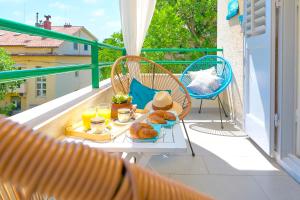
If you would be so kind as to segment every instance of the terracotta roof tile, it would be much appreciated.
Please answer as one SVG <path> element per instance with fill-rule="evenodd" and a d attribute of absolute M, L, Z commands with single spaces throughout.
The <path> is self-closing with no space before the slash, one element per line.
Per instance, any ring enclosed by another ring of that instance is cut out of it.
<path fill-rule="evenodd" d="M 36 47 L 58 47 L 65 41 L 61 40 L 58 40 L 54 39 L 46 38 L 24 34 L 19 34 L 19 33 L 0 30 L 0 46 L 15 46 Z M 52 30 L 55 31 L 71 35 L 73 35 L 77 32 L 84 27 L 80 26 L 65 27 L 63 26 L 52 26 Z"/>

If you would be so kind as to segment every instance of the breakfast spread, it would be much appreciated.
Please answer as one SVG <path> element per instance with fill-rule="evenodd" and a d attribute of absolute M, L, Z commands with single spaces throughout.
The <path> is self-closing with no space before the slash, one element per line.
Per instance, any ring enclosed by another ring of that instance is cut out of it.
<path fill-rule="evenodd" d="M 135 142 L 155 142 L 159 137 L 162 128 L 171 127 L 176 123 L 178 113 L 181 113 L 182 109 L 180 105 L 173 101 L 169 92 L 163 91 L 159 91 L 155 96 L 152 102 L 149 102 L 149 109 L 146 108 L 142 110 L 136 109 L 136 105 L 131 103 L 132 97 L 125 94 L 118 94 L 113 97 L 111 103 L 100 103 L 94 107 L 89 108 L 82 113 L 80 122 L 72 124 L 66 128 L 66 135 L 74 137 L 84 138 L 86 139 L 98 141 L 110 141 L 122 134 L 126 132 L 128 137 Z M 147 113 L 151 111 L 149 115 Z"/>
<path fill-rule="evenodd" d="M 166 124 L 168 119 L 169 122 L 170 121 L 175 121 L 176 119 L 176 118 L 175 114 L 174 114 L 170 112 L 161 110 L 157 110 L 157 111 L 152 112 L 154 113 L 149 114 L 148 119 L 150 123 L 157 124 Z"/>
<path fill-rule="evenodd" d="M 137 123 L 133 123 L 130 128 L 130 137 L 134 139 L 148 139 L 156 137 L 158 134 L 158 132 L 150 125 L 146 123 L 140 122 L 135 122 Z"/>

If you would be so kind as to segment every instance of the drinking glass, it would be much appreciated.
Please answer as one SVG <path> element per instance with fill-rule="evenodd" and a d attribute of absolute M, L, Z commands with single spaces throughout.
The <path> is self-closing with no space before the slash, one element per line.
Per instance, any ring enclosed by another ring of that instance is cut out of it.
<path fill-rule="evenodd" d="M 85 130 L 90 130 L 91 128 L 91 119 L 95 117 L 96 117 L 96 112 L 95 108 L 88 108 L 90 109 L 86 109 L 82 114 L 82 120 L 83 126 Z"/>
<path fill-rule="evenodd" d="M 101 103 L 101 105 L 100 103 L 98 107 L 97 105 L 97 115 L 103 117 L 106 121 L 107 124 L 110 120 L 111 116 L 111 111 L 110 104 L 108 103 Z"/>

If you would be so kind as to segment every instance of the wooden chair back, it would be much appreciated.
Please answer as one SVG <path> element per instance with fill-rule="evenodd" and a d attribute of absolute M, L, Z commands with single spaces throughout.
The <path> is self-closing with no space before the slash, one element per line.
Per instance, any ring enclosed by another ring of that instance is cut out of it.
<path fill-rule="evenodd" d="M 158 64 L 152 61 L 142 57 L 136 56 L 123 56 L 116 60 L 112 67 L 111 74 L 111 81 L 113 89 L 115 93 L 129 93 L 131 81 L 135 78 L 144 85 L 153 89 L 160 90 L 170 90 L 173 100 L 178 103 L 182 106 L 183 110 L 179 117 L 181 120 L 190 112 L 191 106 L 191 99 L 189 94 L 185 86 L 180 82 L 176 76 L 169 71 Z"/>

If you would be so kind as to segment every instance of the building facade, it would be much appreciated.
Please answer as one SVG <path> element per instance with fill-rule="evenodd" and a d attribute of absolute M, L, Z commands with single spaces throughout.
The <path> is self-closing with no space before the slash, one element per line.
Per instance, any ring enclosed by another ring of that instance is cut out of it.
<path fill-rule="evenodd" d="M 12 57 L 18 67 L 22 69 L 27 69 L 48 67 L 55 66 L 63 66 L 75 64 L 87 64 L 91 62 L 90 53 L 91 55 L 91 48 L 87 45 L 74 43 L 52 39 L 5 31 L 0 30 L 0 47 L 5 49 Z M 14 103 L 17 107 L 17 111 L 23 111 L 59 97 L 77 90 L 78 90 L 91 84 L 90 75 L 90 70 L 74 72 L 44 77 L 33 78 L 25 81 L 17 91 L 7 97 L 3 103 L 5 104 Z M 51 22 L 47 24 L 47 18 L 42 25 L 40 24 L 41 28 L 51 29 L 51 30 L 80 37 L 89 39 L 96 40 L 96 37 L 92 35 L 89 31 L 82 26 L 72 26 L 68 24 L 64 26 L 51 26 Z"/>

